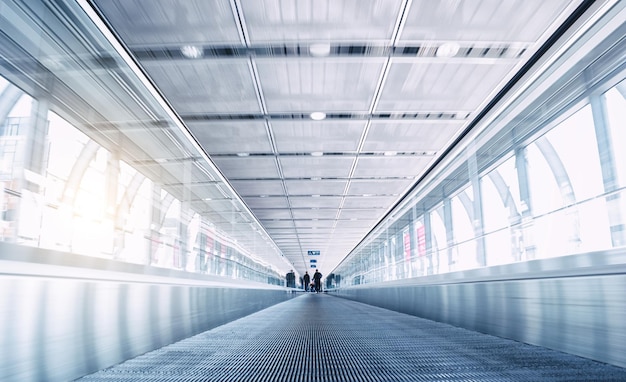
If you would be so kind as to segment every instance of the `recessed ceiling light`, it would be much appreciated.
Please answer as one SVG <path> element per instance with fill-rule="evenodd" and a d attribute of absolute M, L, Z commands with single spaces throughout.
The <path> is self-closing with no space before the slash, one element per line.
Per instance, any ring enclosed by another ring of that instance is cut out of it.
<path fill-rule="evenodd" d="M 384 151 L 384 156 L 396 156 L 397 154 L 397 152 L 395 151 L 386 151 L 385 153 Z"/>
<path fill-rule="evenodd" d="M 329 56 L 331 48 L 329 43 L 314 43 L 316 44 L 311 44 L 309 47 L 309 51 L 312 56 L 321 57 Z"/>
<path fill-rule="evenodd" d="M 237 156 L 242 157 L 246 157 L 250 155 L 249 153 L 237 153 Z"/>
<path fill-rule="evenodd" d="M 310 118 L 314 120 L 324 120 L 326 117 L 326 113 L 322 112 L 313 112 L 310 114 Z"/>
<path fill-rule="evenodd" d="M 437 48 L 436 55 L 438 57 L 451 57 L 455 56 L 458 52 L 460 48 L 460 44 L 453 42 L 449 42 L 441 45 Z"/>
<path fill-rule="evenodd" d="M 190 45 L 186 45 L 181 47 L 181 52 L 184 56 L 188 58 L 195 59 L 199 58 L 203 56 L 203 50 L 201 47 Z"/>
<path fill-rule="evenodd" d="M 323 152 L 311 152 L 311 154 L 309 155 L 317 157 L 323 156 Z"/>

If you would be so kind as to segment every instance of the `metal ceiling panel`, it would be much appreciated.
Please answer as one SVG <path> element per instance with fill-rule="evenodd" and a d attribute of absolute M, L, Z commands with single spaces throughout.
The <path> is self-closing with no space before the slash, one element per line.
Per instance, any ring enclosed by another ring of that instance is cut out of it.
<path fill-rule="evenodd" d="M 294 228 L 294 221 L 290 219 L 288 220 L 264 220 L 262 221 L 264 226 L 267 230 L 277 230 L 285 228 Z"/>
<path fill-rule="evenodd" d="M 257 218 L 262 221 L 264 220 L 281 219 L 288 220 L 292 219 L 291 212 L 287 209 L 262 209 L 254 211 Z"/>
<path fill-rule="evenodd" d="M 336 218 L 337 213 L 337 209 L 294 209 L 292 211 L 294 219 L 299 220 L 308 220 L 323 219 L 332 220 Z"/>
<path fill-rule="evenodd" d="M 516 63 L 509 60 L 497 63 L 468 63 L 460 59 L 430 59 L 424 62 L 404 62 L 399 59 L 394 59 L 392 64 L 377 108 L 379 112 L 400 112 L 418 110 L 435 114 L 442 112 L 465 114 L 474 111 L 476 107 L 486 99 L 510 72 Z"/>
<path fill-rule="evenodd" d="M 347 182 L 346 180 L 286 180 L 285 182 L 289 195 L 342 195 L 344 192 Z"/>
<path fill-rule="evenodd" d="M 297 233 L 295 227 L 286 227 L 284 228 L 272 229 L 273 237 L 279 238 L 290 237 L 291 237 L 298 234 Z"/>
<path fill-rule="evenodd" d="M 299 229 L 318 229 L 323 228 L 328 229 L 332 229 L 335 223 L 335 220 L 312 220 L 306 219 L 308 220 L 294 220 L 295 226 Z"/>
<path fill-rule="evenodd" d="M 346 195 L 358 196 L 367 195 L 400 195 L 413 181 L 412 177 L 411 179 L 373 179 L 369 180 L 359 179 L 353 179 L 350 183 L 350 185 Z"/>
<path fill-rule="evenodd" d="M 140 0 L 108 0 L 96 2 L 98 6 L 128 46 L 178 46 L 210 43 L 214 44 L 235 43 L 240 41 L 237 28 L 229 0 L 151 0 L 147 2 Z"/>
<path fill-rule="evenodd" d="M 217 158 L 212 158 L 214 162 L 225 176 L 230 179 L 260 179 L 266 178 L 274 179 L 279 178 L 275 160 L 273 157 L 215 157 Z"/>
<path fill-rule="evenodd" d="M 337 156 L 324 156 L 320 157 L 308 156 L 292 156 L 284 157 L 279 158 L 285 178 L 344 178 L 348 177 L 354 158 Z"/>
<path fill-rule="evenodd" d="M 232 186 L 237 190 L 240 195 L 244 196 L 261 196 L 263 195 L 268 196 L 283 195 L 284 192 L 281 180 L 254 180 L 235 180 L 231 181 Z"/>
<path fill-rule="evenodd" d="M 293 240 L 297 240 L 298 236 L 297 232 L 295 230 L 292 232 L 284 234 L 280 233 L 272 232 L 272 236 L 275 240 L 281 247 L 285 247 L 289 248 L 289 245 L 295 241 Z M 299 249 L 299 246 L 294 246 L 293 249 Z"/>
<path fill-rule="evenodd" d="M 385 197 L 381 196 L 370 196 L 366 197 L 360 196 L 362 197 L 346 197 L 344 203 L 343 207 L 347 209 L 360 209 L 364 208 L 377 209 L 385 209 L 395 201 L 398 198 L 394 196 L 389 196 Z"/>
<path fill-rule="evenodd" d="M 330 197 L 326 196 L 312 197 L 313 196 L 305 197 L 297 197 L 291 196 L 289 199 L 290 203 L 293 208 L 319 208 L 328 209 L 328 208 L 336 210 L 339 206 L 341 201 L 341 197 Z"/>
<path fill-rule="evenodd" d="M 254 209 L 269 208 L 273 209 L 280 208 L 289 208 L 289 204 L 286 197 L 269 197 L 271 198 L 263 197 L 244 197 L 245 202 L 251 209 L 256 210 Z"/>
<path fill-rule="evenodd" d="M 354 209 L 346 208 L 341 209 L 339 217 L 340 221 L 353 221 L 353 219 L 357 219 L 354 221 L 363 221 L 369 224 L 375 222 L 380 216 L 384 211 L 384 209 L 378 208 L 361 208 L 360 206 Z"/>
<path fill-rule="evenodd" d="M 333 120 L 323 121 L 301 120 L 293 121 L 280 121 L 272 122 L 272 130 L 274 134 L 277 150 L 282 153 L 338 152 L 355 152 L 358 148 L 360 138 L 366 125 L 366 121 L 345 121 Z"/>
<path fill-rule="evenodd" d="M 443 148 L 460 130 L 464 125 L 466 121 L 373 121 L 371 125 L 366 139 L 363 146 L 363 150 L 367 152 L 387 152 L 391 151 L 398 152 L 437 152 Z"/>
<path fill-rule="evenodd" d="M 333 112 L 367 112 L 372 101 L 374 92 L 385 60 L 381 58 L 357 59 L 335 58 L 324 59 L 306 58 L 294 58 L 289 60 L 265 59 L 257 59 L 257 67 L 267 106 L 269 112 L 283 113 L 287 112 L 308 113 L 316 111 Z"/>
<path fill-rule="evenodd" d="M 524 43 L 535 42 L 553 21 L 566 10 L 571 1 L 559 0 L 476 0 L 450 1 L 414 0 L 409 10 L 405 25 L 400 36 L 400 42 L 417 41 L 496 42 L 517 42 Z"/>
<path fill-rule="evenodd" d="M 364 228 L 369 228 L 375 223 L 375 219 L 368 220 L 360 219 L 356 219 L 352 220 L 338 220 L 336 224 L 336 230 L 342 230 L 346 229 L 356 233 L 362 233 Z"/>
<path fill-rule="evenodd" d="M 172 104 L 178 113 L 186 120 L 191 116 L 202 115 L 214 113 L 224 114 L 229 113 L 257 113 L 261 111 L 257 99 L 255 88 L 251 80 L 250 70 L 246 59 L 196 60 L 182 60 L 152 61 L 143 61 L 142 65 L 154 80 L 159 88 Z"/>
<path fill-rule="evenodd" d="M 401 0 L 240 0 L 250 38 L 252 43 L 309 41 L 314 42 L 343 41 L 373 41 L 386 42 L 391 39 L 394 26 L 400 10 Z"/>
<path fill-rule="evenodd" d="M 355 172 L 355 177 L 399 177 L 416 176 L 422 173 L 430 162 L 432 162 L 433 157 L 423 157 L 382 156 L 378 157 L 365 157 L 359 158 Z"/>
<path fill-rule="evenodd" d="M 272 153 L 272 147 L 266 129 L 264 121 L 252 120 L 254 121 L 222 121 L 200 122 L 188 122 L 187 125 L 199 144 L 202 145 L 210 156 L 216 154 L 238 154 L 243 155 L 253 153 Z"/>
<path fill-rule="evenodd" d="M 298 233 L 301 238 L 300 242 L 302 247 L 309 248 L 317 246 L 319 242 L 327 240 L 333 234 L 333 230 L 322 229 L 318 229 L 310 232 L 299 230 Z"/>

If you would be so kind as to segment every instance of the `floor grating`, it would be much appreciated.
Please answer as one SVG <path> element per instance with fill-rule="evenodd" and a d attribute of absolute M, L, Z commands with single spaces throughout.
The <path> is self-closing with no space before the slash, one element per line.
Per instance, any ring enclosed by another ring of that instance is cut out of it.
<path fill-rule="evenodd" d="M 129 381 L 277 381 L 294 382 L 325 381 L 330 382 L 353 381 L 559 381 L 565 382 L 588 381 L 626 381 L 626 369 L 621 368 L 547 349 L 487 335 L 323 294 L 304 294 L 298 297 L 235 321 L 79 379 L 80 382 Z"/>

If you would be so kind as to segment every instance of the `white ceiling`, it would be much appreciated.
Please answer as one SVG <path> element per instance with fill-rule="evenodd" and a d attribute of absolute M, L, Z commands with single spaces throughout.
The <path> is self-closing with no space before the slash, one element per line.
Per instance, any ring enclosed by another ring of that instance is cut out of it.
<path fill-rule="evenodd" d="M 317 263 L 323 274 L 332 270 L 454 142 L 581 2 L 560 0 L 116 0 L 90 0 L 176 112 L 192 134 L 255 215 L 296 271 L 303 274 L 310 266 L 307 250 L 320 250 Z M 181 51 L 193 46 L 202 56 L 188 59 Z M 324 121 L 313 121 L 308 114 L 318 111 L 328 114 Z M 456 45 L 453 56 L 439 56 L 450 43 Z M 328 53 L 321 56 L 314 52 L 317 46 Z"/>

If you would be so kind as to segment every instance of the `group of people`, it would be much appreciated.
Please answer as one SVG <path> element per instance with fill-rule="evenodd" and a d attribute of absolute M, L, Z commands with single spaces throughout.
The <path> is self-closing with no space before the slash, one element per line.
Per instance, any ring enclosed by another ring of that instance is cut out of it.
<path fill-rule="evenodd" d="M 313 291 L 313 290 L 317 293 L 322 292 L 321 283 L 322 274 L 317 270 L 316 270 L 313 276 L 313 282 L 311 282 L 311 280 L 310 276 L 307 270 L 305 273 L 303 277 L 303 282 L 305 291 Z"/>
<path fill-rule="evenodd" d="M 322 291 L 321 283 L 322 275 L 317 269 L 313 276 L 313 282 L 307 270 L 301 280 L 303 282 L 305 291 L 314 291 L 318 293 Z M 293 270 L 286 274 L 286 286 L 288 287 L 295 288 L 295 274 Z"/>

